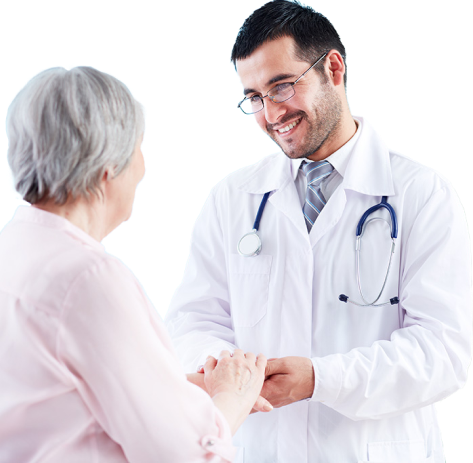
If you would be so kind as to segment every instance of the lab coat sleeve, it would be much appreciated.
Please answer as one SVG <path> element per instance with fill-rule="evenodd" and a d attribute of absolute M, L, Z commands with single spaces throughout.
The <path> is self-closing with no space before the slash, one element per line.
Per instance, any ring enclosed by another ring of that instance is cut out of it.
<path fill-rule="evenodd" d="M 231 431 L 225 419 L 205 392 L 188 381 L 180 365 L 162 321 L 153 308 L 133 275 L 118 260 L 107 257 L 78 276 L 65 299 L 62 319 L 57 342 L 58 357 L 71 373 L 71 380 L 94 417 L 109 437 L 119 444 L 130 463 L 165 462 L 219 462 L 232 460 L 234 452 L 231 442 Z"/>
<path fill-rule="evenodd" d="M 232 352 L 235 348 L 235 339 L 230 310 L 230 300 L 228 288 L 227 268 L 225 259 L 223 235 L 216 208 L 214 194 L 211 193 L 205 204 L 193 230 L 190 253 L 182 282 L 175 293 L 165 318 L 168 330 L 172 338 L 179 357 L 187 373 L 195 372 L 197 367 L 204 364 L 208 355 L 212 355 L 217 358 L 221 350 L 228 350 Z"/>
<path fill-rule="evenodd" d="M 452 189 L 445 187 L 436 191 L 421 210 L 402 241 L 399 292 L 401 306 L 405 314 L 402 328 L 392 332 L 390 340 L 379 340 L 369 347 L 356 348 L 345 354 L 335 354 L 313 359 L 316 383 L 312 400 L 319 401 L 354 420 L 367 419 L 379 419 L 401 414 L 426 406 L 446 397 L 464 385 L 471 356 L 472 313 L 471 306 L 471 261 L 468 235 L 464 211 Z"/>

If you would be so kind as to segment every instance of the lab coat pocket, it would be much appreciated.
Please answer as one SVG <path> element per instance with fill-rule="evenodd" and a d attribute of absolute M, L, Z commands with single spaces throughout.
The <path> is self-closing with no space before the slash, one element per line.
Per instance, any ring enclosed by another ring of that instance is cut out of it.
<path fill-rule="evenodd" d="M 415 440 L 411 441 L 397 441 L 373 442 L 368 444 L 368 448 L 369 462 L 390 463 L 428 463 L 429 459 L 427 460 L 424 442 L 423 440 Z"/>
<path fill-rule="evenodd" d="M 233 321 L 235 327 L 252 327 L 262 319 L 266 313 L 268 302 L 270 276 L 272 256 L 268 255 L 261 255 L 253 257 L 245 257 L 238 255 L 231 254 L 229 261 L 229 281 L 231 312 Z"/>

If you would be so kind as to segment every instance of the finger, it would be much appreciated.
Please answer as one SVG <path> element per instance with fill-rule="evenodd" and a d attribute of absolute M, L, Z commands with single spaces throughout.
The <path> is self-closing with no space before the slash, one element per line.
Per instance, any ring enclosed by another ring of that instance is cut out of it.
<path fill-rule="evenodd" d="M 267 361 L 266 357 L 262 354 L 261 353 L 257 356 L 256 361 L 256 365 L 258 369 L 264 371 L 265 373 L 265 375 L 267 375 L 266 371 L 267 367 Z"/>
<path fill-rule="evenodd" d="M 203 373 L 204 371 L 204 365 L 199 365 L 197 368 L 196 372 L 199 373 Z"/>
<path fill-rule="evenodd" d="M 206 375 L 212 372 L 215 368 L 217 364 L 217 359 L 211 356 L 209 356 L 206 361 L 203 367 L 204 372 Z"/>
<path fill-rule="evenodd" d="M 242 358 L 246 357 L 245 356 L 244 351 L 241 349 L 235 349 L 233 353 L 233 357 Z"/>
<path fill-rule="evenodd" d="M 256 364 L 256 358 L 255 354 L 249 352 L 245 354 L 245 356 L 251 368 L 253 366 Z"/>
<path fill-rule="evenodd" d="M 266 365 L 265 366 L 265 376 L 270 376 L 281 372 L 281 364 L 280 359 L 275 359 L 270 362 L 268 361 Z"/>
<path fill-rule="evenodd" d="M 270 402 L 260 395 L 253 407 L 254 410 L 262 412 L 267 412 L 272 411 L 273 407 Z"/>
<path fill-rule="evenodd" d="M 220 360 L 226 357 L 228 358 L 232 356 L 231 355 L 229 351 L 227 350 L 222 350 L 219 355 L 218 360 Z"/>

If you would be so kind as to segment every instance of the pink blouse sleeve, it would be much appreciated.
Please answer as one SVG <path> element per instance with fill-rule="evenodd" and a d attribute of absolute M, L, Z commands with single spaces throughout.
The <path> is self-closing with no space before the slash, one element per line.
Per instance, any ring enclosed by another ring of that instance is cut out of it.
<path fill-rule="evenodd" d="M 207 394 L 198 387 L 188 382 L 177 360 L 162 322 L 152 307 L 135 278 L 118 260 L 106 256 L 104 261 L 81 274 L 71 287 L 64 302 L 62 319 L 57 342 L 58 357 L 66 365 L 81 396 L 95 418 L 108 435 L 121 446 L 128 460 L 133 463 L 162 462 L 179 463 L 232 461 L 235 451 L 231 443 L 231 432 L 228 424 Z"/>

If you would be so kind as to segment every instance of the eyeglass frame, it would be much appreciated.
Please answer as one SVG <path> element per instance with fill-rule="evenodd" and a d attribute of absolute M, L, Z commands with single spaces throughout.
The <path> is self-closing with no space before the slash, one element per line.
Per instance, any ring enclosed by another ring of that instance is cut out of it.
<path fill-rule="evenodd" d="M 246 115 L 250 115 L 258 113 L 264 109 L 264 98 L 269 97 L 273 103 L 282 103 L 289 100 L 296 94 L 294 88 L 295 85 L 313 68 L 323 59 L 327 56 L 328 52 L 325 52 L 322 56 L 315 61 L 310 67 L 293 82 L 287 82 L 280 84 L 278 84 L 271 88 L 264 96 L 254 95 L 249 98 L 245 96 L 244 99 L 239 102 L 237 107 Z M 280 85 L 284 85 L 285 84 L 289 84 L 292 86 L 294 93 L 289 97 L 282 101 L 274 101 L 272 96 L 268 94 Z M 261 100 L 262 106 L 260 110 L 250 113 L 246 113 L 241 107 L 244 101 L 254 97 L 254 96 L 258 96 Z"/>

